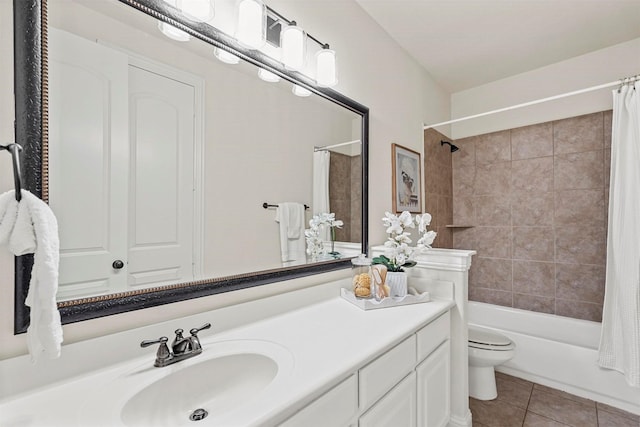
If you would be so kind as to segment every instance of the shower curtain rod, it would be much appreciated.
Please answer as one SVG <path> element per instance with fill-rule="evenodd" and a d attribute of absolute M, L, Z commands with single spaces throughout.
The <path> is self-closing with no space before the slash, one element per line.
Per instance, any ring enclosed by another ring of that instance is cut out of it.
<path fill-rule="evenodd" d="M 328 148 L 334 148 L 361 142 L 361 140 L 355 140 L 351 141 L 337 144 L 319 147 L 314 147 L 314 152 L 330 149 Z"/>
<path fill-rule="evenodd" d="M 591 87 L 562 94 L 540 99 L 511 106 L 489 111 L 482 113 L 467 116 L 443 122 L 423 126 L 423 129 L 427 129 L 445 125 L 498 113 L 546 102 L 571 96 L 619 85 L 627 84 L 636 81 L 640 80 L 640 75 L 629 77 L 611 82 Z"/>

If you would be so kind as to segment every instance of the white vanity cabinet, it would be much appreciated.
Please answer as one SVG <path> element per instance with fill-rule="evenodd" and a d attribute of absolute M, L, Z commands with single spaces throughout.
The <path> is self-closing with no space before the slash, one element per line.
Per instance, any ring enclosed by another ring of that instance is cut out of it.
<path fill-rule="evenodd" d="M 350 426 L 369 427 L 433 427 L 446 426 L 449 421 L 450 409 L 450 315 L 448 311 L 360 369 L 354 374 L 298 412 L 281 425 L 289 427 L 331 426 L 340 427 Z"/>

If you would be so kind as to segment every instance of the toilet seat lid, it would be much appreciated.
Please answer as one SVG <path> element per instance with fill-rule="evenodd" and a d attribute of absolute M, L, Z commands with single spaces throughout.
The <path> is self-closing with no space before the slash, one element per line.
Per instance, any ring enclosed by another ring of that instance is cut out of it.
<path fill-rule="evenodd" d="M 469 335 L 468 342 L 482 345 L 497 346 L 508 346 L 512 344 L 511 340 L 507 337 L 503 335 L 487 329 L 476 327 L 469 327 Z"/>

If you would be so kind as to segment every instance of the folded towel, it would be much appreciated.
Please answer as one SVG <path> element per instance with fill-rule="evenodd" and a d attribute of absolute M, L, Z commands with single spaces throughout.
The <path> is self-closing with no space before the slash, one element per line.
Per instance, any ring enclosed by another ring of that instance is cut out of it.
<path fill-rule="evenodd" d="M 22 190 L 22 200 L 18 203 L 15 199 L 15 192 L 11 191 L 0 195 L 0 245 L 7 245 L 10 251 L 17 256 L 34 252 L 34 263 L 31 274 L 31 278 L 25 304 L 30 307 L 30 324 L 27 331 L 27 342 L 32 361 L 37 361 L 42 355 L 51 358 L 59 358 L 63 336 L 59 312 L 57 308 L 56 297 L 58 286 L 59 242 L 57 221 L 49 206 L 30 192 Z"/>
<path fill-rule="evenodd" d="M 306 259 L 305 250 L 304 230 L 305 218 L 305 206 L 299 203 L 283 202 L 278 204 L 276 212 L 276 220 L 280 225 L 281 258 L 283 262 L 302 260 Z"/>

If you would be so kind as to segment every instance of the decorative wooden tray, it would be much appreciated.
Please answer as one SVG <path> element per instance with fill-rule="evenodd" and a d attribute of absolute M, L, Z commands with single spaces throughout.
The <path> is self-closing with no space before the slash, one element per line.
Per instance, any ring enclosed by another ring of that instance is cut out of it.
<path fill-rule="evenodd" d="M 388 297 L 378 301 L 374 298 L 368 299 L 364 299 L 356 298 L 353 292 L 347 289 L 343 288 L 341 290 L 341 296 L 346 300 L 364 310 L 368 310 L 414 304 L 427 302 L 431 301 L 429 292 L 419 293 L 413 288 L 410 288 L 410 293 L 403 297 Z"/>

